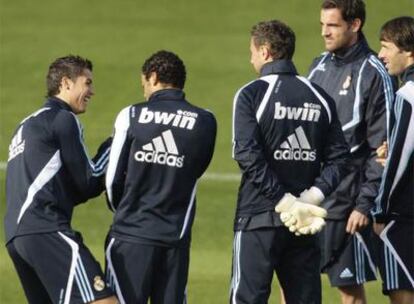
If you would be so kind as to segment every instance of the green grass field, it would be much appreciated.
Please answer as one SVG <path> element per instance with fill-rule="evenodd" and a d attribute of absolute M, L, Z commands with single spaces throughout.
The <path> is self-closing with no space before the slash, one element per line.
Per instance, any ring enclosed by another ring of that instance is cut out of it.
<path fill-rule="evenodd" d="M 94 83 L 96 93 L 86 115 L 80 116 L 85 129 L 86 142 L 92 153 L 104 138 L 111 133 L 114 119 L 118 111 L 128 104 L 143 100 L 139 79 L 141 65 L 148 56 L 160 48 L 177 52 L 187 65 L 188 77 L 185 91 L 189 100 L 214 112 L 218 121 L 218 135 L 215 154 L 208 173 L 218 173 L 218 178 L 202 180 L 199 184 L 197 214 L 194 226 L 188 294 L 190 303 L 227 303 L 230 276 L 232 233 L 232 225 L 238 182 L 221 180 L 222 174 L 237 173 L 235 162 L 231 160 L 231 112 L 233 95 L 240 86 L 255 77 L 249 62 L 249 32 L 252 25 L 260 20 L 279 19 L 289 24 L 297 34 L 295 61 L 300 72 L 305 74 L 312 59 L 323 50 L 319 27 L 319 0 L 259 0 L 161 1 L 154 2 L 137 0 L 122 1 L 92 0 L 53 1 L 49 0 L 0 0 L 0 161 L 2 167 L 7 158 L 9 140 L 17 123 L 43 104 L 45 91 L 45 76 L 49 63 L 57 57 L 71 53 L 89 57 L 94 63 Z M 76 208 L 73 227 L 83 233 L 86 242 L 94 254 L 103 262 L 103 241 L 111 220 L 111 216 L 102 197 Z M 378 50 L 377 32 L 380 26 L 390 18 L 414 13 L 414 0 L 366 0 L 368 14 L 365 32 L 372 48 Z M 0 303 L 25 303 L 23 292 L 6 251 L 0 246 Z M 381 294 L 379 282 L 366 285 L 369 303 L 388 303 Z M 339 297 L 329 286 L 327 279 L 323 278 L 323 303 L 339 303 Z M 5 211 L 4 167 L 0 171 L 0 214 L 2 219 Z M 278 303 L 276 284 L 270 303 Z M 3 242 L 3 225 L 0 234 Z"/>

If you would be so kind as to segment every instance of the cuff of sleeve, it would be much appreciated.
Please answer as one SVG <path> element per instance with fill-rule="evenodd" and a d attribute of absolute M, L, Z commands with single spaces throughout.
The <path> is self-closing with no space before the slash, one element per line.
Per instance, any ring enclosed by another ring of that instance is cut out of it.
<path fill-rule="evenodd" d="M 386 217 L 384 215 L 380 214 L 375 214 L 377 215 L 372 215 L 374 223 L 386 223 Z"/>
<path fill-rule="evenodd" d="M 354 209 L 362 213 L 367 216 L 371 216 L 372 215 L 371 212 L 375 207 L 375 203 L 373 201 L 369 201 L 365 199 L 356 198 L 356 205 Z"/>
<path fill-rule="evenodd" d="M 315 186 L 312 186 L 309 190 L 309 191 L 312 195 L 314 198 L 314 200 L 317 204 L 318 206 L 325 198 L 325 196 L 321 189 Z"/>

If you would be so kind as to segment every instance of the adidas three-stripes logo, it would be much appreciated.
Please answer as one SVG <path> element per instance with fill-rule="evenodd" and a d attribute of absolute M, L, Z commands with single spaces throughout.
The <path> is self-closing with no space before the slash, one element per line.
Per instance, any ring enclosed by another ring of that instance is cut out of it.
<path fill-rule="evenodd" d="M 144 145 L 142 148 L 143 151 L 137 151 L 134 156 L 135 160 L 139 162 L 155 163 L 158 164 L 181 168 L 184 163 L 184 156 L 179 156 L 179 152 L 174 138 L 171 129 L 166 131 L 162 132 L 161 136 L 158 136 L 152 139 L 150 143 Z"/>
<path fill-rule="evenodd" d="M 292 134 L 288 136 L 286 140 L 281 144 L 279 149 L 275 150 L 274 155 L 275 160 L 282 160 L 305 161 L 316 161 L 316 150 L 312 149 L 304 131 L 302 126 L 298 126 Z"/>

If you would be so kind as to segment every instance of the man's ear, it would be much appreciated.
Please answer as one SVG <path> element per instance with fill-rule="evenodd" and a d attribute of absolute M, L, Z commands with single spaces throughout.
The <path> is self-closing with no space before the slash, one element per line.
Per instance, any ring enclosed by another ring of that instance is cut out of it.
<path fill-rule="evenodd" d="M 269 47 L 267 44 L 265 44 L 260 46 L 260 51 L 262 58 L 266 61 L 270 59 L 272 59 L 272 58 Z"/>
<path fill-rule="evenodd" d="M 70 90 L 73 84 L 73 81 L 69 78 L 67 76 L 63 76 L 60 83 L 60 90 L 62 93 L 62 90 Z"/>
<path fill-rule="evenodd" d="M 361 19 L 357 18 L 356 18 L 351 22 L 351 26 L 352 32 L 356 33 L 356 32 L 360 31 L 362 24 L 362 23 Z"/>
<path fill-rule="evenodd" d="M 148 80 L 150 82 L 151 86 L 155 86 L 157 85 L 159 81 L 158 80 L 157 74 L 155 72 L 151 72 L 151 73 Z"/>

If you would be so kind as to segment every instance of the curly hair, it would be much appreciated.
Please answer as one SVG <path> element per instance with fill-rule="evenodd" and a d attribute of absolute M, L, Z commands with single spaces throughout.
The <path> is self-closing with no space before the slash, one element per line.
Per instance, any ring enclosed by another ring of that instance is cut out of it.
<path fill-rule="evenodd" d="M 392 42 L 401 50 L 410 52 L 414 52 L 414 18 L 410 16 L 401 16 L 388 21 L 383 25 L 380 31 L 380 40 Z"/>
<path fill-rule="evenodd" d="M 175 54 L 171 52 L 164 50 L 160 50 L 149 57 L 144 63 L 142 67 L 142 73 L 148 81 L 152 73 L 156 73 L 158 81 L 165 84 L 169 84 L 176 88 L 183 89 L 185 84 L 186 76 L 186 69 L 184 64 L 182 60 Z"/>
<path fill-rule="evenodd" d="M 361 19 L 361 26 L 359 31 L 361 31 L 366 19 L 366 14 L 365 3 L 361 0 L 324 0 L 321 6 L 322 9 L 330 9 L 334 8 L 338 9 L 341 13 L 343 20 L 349 23 L 356 19 Z"/>
<path fill-rule="evenodd" d="M 79 76 L 84 74 L 84 70 L 88 70 L 92 71 L 93 67 L 92 62 L 88 59 L 73 55 L 70 55 L 56 59 L 51 65 L 50 64 L 46 79 L 47 87 L 47 97 L 51 97 L 56 95 L 60 93 L 60 87 L 61 81 L 63 77 L 67 77 L 74 81 Z"/>
<path fill-rule="evenodd" d="M 285 24 L 277 20 L 273 20 L 267 21 L 260 22 L 252 27 L 251 32 L 251 36 L 253 40 L 256 47 L 267 44 L 271 55 L 274 60 L 281 59 L 292 59 L 295 49 L 295 35 L 293 31 Z"/>

